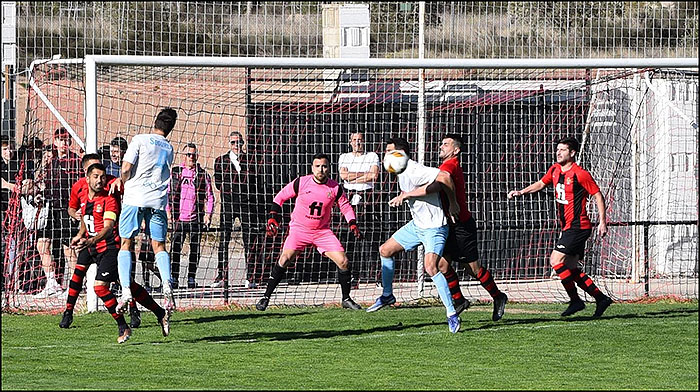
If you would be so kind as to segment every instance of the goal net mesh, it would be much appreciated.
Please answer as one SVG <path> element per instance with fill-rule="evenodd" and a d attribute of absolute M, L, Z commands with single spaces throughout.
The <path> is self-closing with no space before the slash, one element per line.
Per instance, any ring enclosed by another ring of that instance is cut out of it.
<path fill-rule="evenodd" d="M 331 177 L 339 181 L 338 156 L 351 151 L 349 140 L 353 132 L 364 132 L 366 150 L 382 156 L 387 138 L 404 136 L 412 146 L 412 158 L 438 168 L 440 139 L 447 133 L 462 134 L 465 144 L 461 157 L 468 205 L 479 228 L 479 261 L 491 271 L 500 289 L 516 301 L 566 301 L 568 296 L 549 265 L 549 257 L 560 231 L 551 189 L 509 201 L 506 193 L 539 180 L 555 160 L 556 140 L 573 135 L 583 142 L 578 164 L 591 172 L 607 203 L 609 234 L 601 239 L 593 229 L 581 267 L 605 293 L 616 299 L 637 299 L 647 295 L 697 298 L 698 252 L 698 134 L 697 129 L 698 73 L 667 69 L 425 69 L 423 90 L 418 69 L 231 68 L 97 65 L 98 147 L 109 162 L 109 143 L 118 136 L 130 141 L 133 136 L 151 130 L 155 116 L 162 107 L 176 108 L 179 120 L 169 138 L 176 151 L 174 166 L 183 164 L 188 142 L 198 146 L 198 164 L 212 177 L 214 200 L 212 225 L 199 228 L 199 257 L 190 265 L 190 232 L 186 232 L 179 258 L 177 299 L 180 307 L 246 306 L 254 304 L 264 293 L 266 279 L 280 254 L 294 200 L 284 203 L 280 236 L 265 237 L 266 216 L 275 193 L 297 177 L 309 174 L 311 157 L 320 151 L 331 156 Z M 13 193 L 3 223 L 3 241 L 10 250 L 4 261 L 5 298 L 11 308 L 60 309 L 66 300 L 59 294 L 40 296 L 52 274 L 66 291 L 72 266 L 58 242 L 53 242 L 51 266 L 47 267 L 36 247 L 38 233 L 25 209 L 41 213 L 34 200 L 43 193 L 42 146 L 54 144 L 54 131 L 67 124 L 78 137 L 68 148 L 79 156 L 83 154 L 79 139 L 84 141 L 85 77 L 82 64 L 36 65 L 31 76 L 36 87 L 30 90 L 18 161 L 17 183 L 33 178 L 35 187 Z M 399 193 L 397 180 L 380 166 L 378 180 L 356 207 L 364 240 L 356 241 L 336 207 L 331 226 L 348 253 L 353 272 L 353 299 L 368 304 L 381 294 L 381 266 L 377 248 L 411 218 L 407 207 L 389 208 L 388 200 Z M 292 265 L 270 301 L 274 305 L 307 305 L 338 304 L 341 300 L 335 264 L 310 247 Z M 399 302 L 408 303 L 437 298 L 437 290 L 421 268 L 420 249 L 397 255 L 394 291 Z M 245 142 L 239 159 L 245 165 L 236 205 L 224 205 L 216 183 L 222 178 L 214 160 L 230 153 L 230 133 L 239 131 Z M 160 280 L 144 236 L 136 240 L 135 280 L 159 297 Z M 465 296 L 472 300 L 491 300 L 487 291 L 456 264 Z M 222 207 L 237 218 L 231 228 L 221 224 Z M 587 209 L 595 226 L 598 221 L 596 203 L 591 199 Z M 227 253 L 222 252 L 222 236 L 231 237 Z M 172 253 L 173 222 L 165 249 Z M 52 200 L 52 208 L 62 208 L 64 202 Z M 63 227 L 73 228 L 66 213 Z M 216 278 L 222 271 L 226 279 L 221 284 Z"/>

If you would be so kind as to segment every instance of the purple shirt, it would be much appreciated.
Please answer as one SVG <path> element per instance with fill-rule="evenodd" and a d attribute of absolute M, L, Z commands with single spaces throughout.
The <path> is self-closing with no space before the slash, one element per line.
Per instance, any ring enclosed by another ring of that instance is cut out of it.
<path fill-rule="evenodd" d="M 180 205 L 180 213 L 177 220 L 184 222 L 189 222 L 197 220 L 196 211 L 196 203 L 197 199 L 196 194 L 195 180 L 197 171 L 196 168 L 191 169 L 182 164 L 181 163 L 182 170 L 181 174 Z M 205 212 L 210 215 L 213 213 L 214 199 L 213 190 L 212 190 L 210 177 L 207 173 L 206 178 L 205 190 L 206 194 Z M 167 210 L 170 211 L 170 204 L 168 204 Z"/>

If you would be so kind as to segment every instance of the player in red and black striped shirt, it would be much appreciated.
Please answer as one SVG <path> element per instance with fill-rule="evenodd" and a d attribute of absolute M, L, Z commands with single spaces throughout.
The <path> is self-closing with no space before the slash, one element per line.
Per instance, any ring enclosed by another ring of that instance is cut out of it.
<path fill-rule="evenodd" d="M 508 193 L 508 199 L 524 194 L 537 192 L 551 184 L 555 189 L 555 195 L 562 231 L 550 258 L 550 263 L 559 277 L 571 300 L 569 306 L 561 315 L 566 317 L 584 309 L 585 305 L 577 293 L 575 283 L 595 299 L 597 304 L 594 317 L 600 317 L 612 302 L 610 298 L 601 292 L 587 275 L 578 268 L 578 261 L 583 258 L 585 243 L 592 231 L 592 225 L 586 210 L 587 198 L 591 195 L 595 198 L 599 214 L 598 234 L 603 238 L 607 233 L 605 201 L 597 185 L 590 174 L 575 163 L 575 157 L 579 151 L 580 145 L 576 139 L 569 137 L 559 141 L 557 145 L 557 163 L 551 166 L 542 179 L 521 190 L 515 190 Z"/>
<path fill-rule="evenodd" d="M 494 306 L 492 320 L 497 321 L 502 318 L 508 298 L 505 293 L 500 291 L 489 270 L 479 264 L 478 257 L 477 227 L 474 219 L 466 204 L 466 193 L 464 175 L 458 158 L 462 148 L 462 137 L 456 134 L 447 134 L 442 140 L 439 156 L 442 161 L 439 170 L 449 173 L 454 183 L 456 201 L 459 206 L 459 218 L 454 224 L 450 222 L 449 234 L 438 267 L 447 281 L 455 308 L 458 314 L 469 307 L 469 303 L 463 296 L 460 289 L 458 277 L 449 261 L 456 261 L 461 264 L 467 264 L 467 271 L 480 282 L 493 298 Z M 441 187 L 436 181 L 404 194 L 410 197 L 415 197 L 433 192 L 440 191 Z M 440 194 L 445 215 L 449 216 L 449 199 L 443 190 Z"/>
<path fill-rule="evenodd" d="M 439 156 L 443 161 L 439 169 L 448 172 L 454 181 L 456 198 L 460 208 L 459 220 L 454 224 L 450 224 L 450 230 L 445 247 L 444 256 L 461 264 L 467 264 L 467 271 L 475 278 L 479 280 L 483 288 L 487 290 L 493 299 L 494 310 L 493 308 L 492 320 L 497 321 L 502 318 L 508 298 L 505 293 L 499 290 L 489 270 L 481 265 L 478 260 L 477 233 L 477 226 L 472 214 L 467 208 L 464 175 L 458 158 L 462 148 L 462 137 L 456 134 L 447 134 L 442 140 Z M 460 291 L 456 274 L 446 259 L 442 257 L 439 266 L 446 278 L 455 302 L 456 309 L 466 309 L 469 305 L 468 301 L 463 297 Z M 449 206 L 449 201 L 443 191 L 441 195 L 443 207 Z M 442 269 L 448 267 L 452 271 L 447 273 Z"/>
<path fill-rule="evenodd" d="M 82 167 L 85 172 L 86 176 L 79 179 L 71 188 L 68 206 L 68 214 L 78 221 L 82 220 L 81 204 L 89 190 L 87 179 L 87 169 L 93 164 L 102 162 L 100 155 L 93 153 L 85 153 L 82 158 Z M 118 205 L 121 205 L 121 198 L 123 191 L 121 184 L 121 180 L 111 175 L 107 174 L 104 189 L 114 196 L 117 201 Z M 140 312 L 134 300 L 129 304 L 130 324 L 130 328 L 136 328 L 141 324 Z M 87 299 L 88 301 L 88 309 L 90 309 L 92 304 L 96 310 L 97 302 L 97 298 L 96 294 L 91 293 L 93 287 L 88 287 Z M 89 269 L 86 273 L 88 284 L 95 281 L 96 268 Z"/>
<path fill-rule="evenodd" d="M 131 331 L 122 315 L 117 312 L 117 299 L 109 289 L 109 283 L 118 280 L 117 259 L 120 243 L 116 223 L 120 208 L 116 198 L 105 189 L 106 175 L 104 166 L 99 162 L 90 166 L 87 170 L 87 178 L 88 192 L 84 192 L 80 197 L 81 215 L 81 227 L 77 235 L 72 239 L 71 244 L 79 253 L 77 265 L 70 283 L 66 308 L 59 326 L 67 329 L 73 321 L 73 310 L 82 286 L 82 282 L 86 271 L 90 264 L 94 263 L 98 264 L 97 278 L 94 287 L 97 294 L 103 301 L 109 312 L 117 322 L 119 329 L 118 343 L 123 343 L 130 337 Z M 131 283 L 131 290 L 136 300 L 147 308 L 153 311 L 162 327 L 163 336 L 169 335 L 169 321 L 165 310 L 156 304 L 151 296 L 139 284 Z"/>

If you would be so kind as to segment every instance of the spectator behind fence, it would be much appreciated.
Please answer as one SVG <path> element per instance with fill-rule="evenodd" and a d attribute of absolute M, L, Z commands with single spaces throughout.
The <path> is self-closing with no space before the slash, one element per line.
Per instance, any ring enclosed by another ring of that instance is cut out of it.
<path fill-rule="evenodd" d="M 172 168 L 170 191 L 170 202 L 168 206 L 168 219 L 175 224 L 171 240 L 171 256 L 172 260 L 171 269 L 174 288 L 178 287 L 179 282 L 180 254 L 185 237 L 189 232 L 189 263 L 187 288 L 196 288 L 196 274 L 199 260 L 201 232 L 210 225 L 214 204 L 214 197 L 211 185 L 211 179 L 208 173 L 198 164 L 198 153 L 197 146 L 193 143 L 187 143 L 185 150 L 185 158 L 183 163 Z"/>
<path fill-rule="evenodd" d="M 221 209 L 217 275 L 214 282 L 214 287 L 223 286 L 228 269 L 229 247 L 236 217 L 240 220 L 247 267 L 246 286 L 252 287 L 260 283 L 263 277 L 263 264 L 256 261 L 262 249 L 256 249 L 263 241 L 263 232 L 258 230 L 262 222 L 259 211 L 264 208 L 263 201 L 256 198 L 258 187 L 264 187 L 263 183 L 257 179 L 255 164 L 251 164 L 249 154 L 244 151 L 244 138 L 240 132 L 234 131 L 229 134 L 230 151 L 216 158 L 214 165 L 214 183 L 220 194 Z"/>
<path fill-rule="evenodd" d="M 34 173 L 44 148 L 43 142 L 37 137 L 26 138 L 22 146 L 17 150 L 16 157 L 21 175 L 20 207 L 22 216 L 22 224 L 18 223 L 10 231 L 4 232 L 14 236 L 13 241 L 16 246 L 11 252 L 10 258 L 19 261 L 16 267 L 18 271 L 17 277 L 18 281 L 14 287 L 21 293 L 34 292 L 38 284 L 37 280 L 32 278 L 32 273 L 35 269 L 34 264 L 37 254 L 34 246 L 36 223 L 41 220 L 42 210 L 46 216 L 49 209 L 36 209 L 34 196 L 41 193 L 34 181 Z M 24 205 L 31 206 L 31 211 L 25 211 Z M 39 199 L 44 199 L 42 194 Z M 42 221 L 46 222 L 45 216 Z"/>
<path fill-rule="evenodd" d="M 367 223 L 379 221 L 379 217 L 375 215 L 376 204 L 375 200 L 374 185 L 379 173 L 379 156 L 374 152 L 366 152 L 365 147 L 364 135 L 360 132 L 350 133 L 350 145 L 353 151 L 340 155 L 338 164 L 340 173 L 347 196 L 356 213 L 358 224 L 367 230 L 363 241 L 358 241 L 352 235 L 348 236 L 347 245 L 349 257 L 358 266 L 353 269 L 363 282 L 377 275 L 372 273 L 372 266 L 379 265 L 378 250 L 380 238 L 380 231 Z"/>
<path fill-rule="evenodd" d="M 106 174 L 116 177 L 121 177 L 121 170 L 122 160 L 125 153 L 128 147 L 127 141 L 122 137 L 116 137 L 111 140 L 109 147 L 109 160 L 105 160 L 104 165 L 106 169 Z"/>
<path fill-rule="evenodd" d="M 46 227 L 38 232 L 37 248 L 40 254 L 42 262 L 42 269 L 46 278 L 44 289 L 35 296 L 38 298 L 45 298 L 62 292 L 61 281 L 64 270 L 70 277 L 77 260 L 75 252 L 70 247 L 70 241 L 79 228 L 79 222 L 68 214 L 68 203 L 71 186 L 78 180 L 82 173 L 80 156 L 69 150 L 73 139 L 65 128 L 57 128 L 53 136 L 53 146 L 45 150 L 40 166 L 35 174 L 35 179 L 43 185 L 45 203 L 49 203 L 50 215 Z M 54 260 L 60 259 L 60 253 L 59 248 L 63 248 L 63 252 L 66 262 L 55 264 Z M 69 266 L 69 271 L 65 271 L 65 264 Z"/>

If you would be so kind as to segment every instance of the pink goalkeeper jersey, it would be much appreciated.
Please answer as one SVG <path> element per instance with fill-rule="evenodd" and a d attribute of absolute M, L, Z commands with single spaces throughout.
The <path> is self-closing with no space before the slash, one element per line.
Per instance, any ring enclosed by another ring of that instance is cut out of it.
<path fill-rule="evenodd" d="M 314 229 L 328 229 L 333 206 L 337 203 L 345 219 L 349 222 L 355 218 L 355 214 L 346 196 L 337 182 L 329 178 L 325 184 L 319 184 L 315 182 L 313 175 L 308 175 L 298 178 L 284 187 L 274 198 L 274 202 L 281 206 L 285 201 L 297 196 L 295 205 L 291 215 L 290 228 Z"/>

